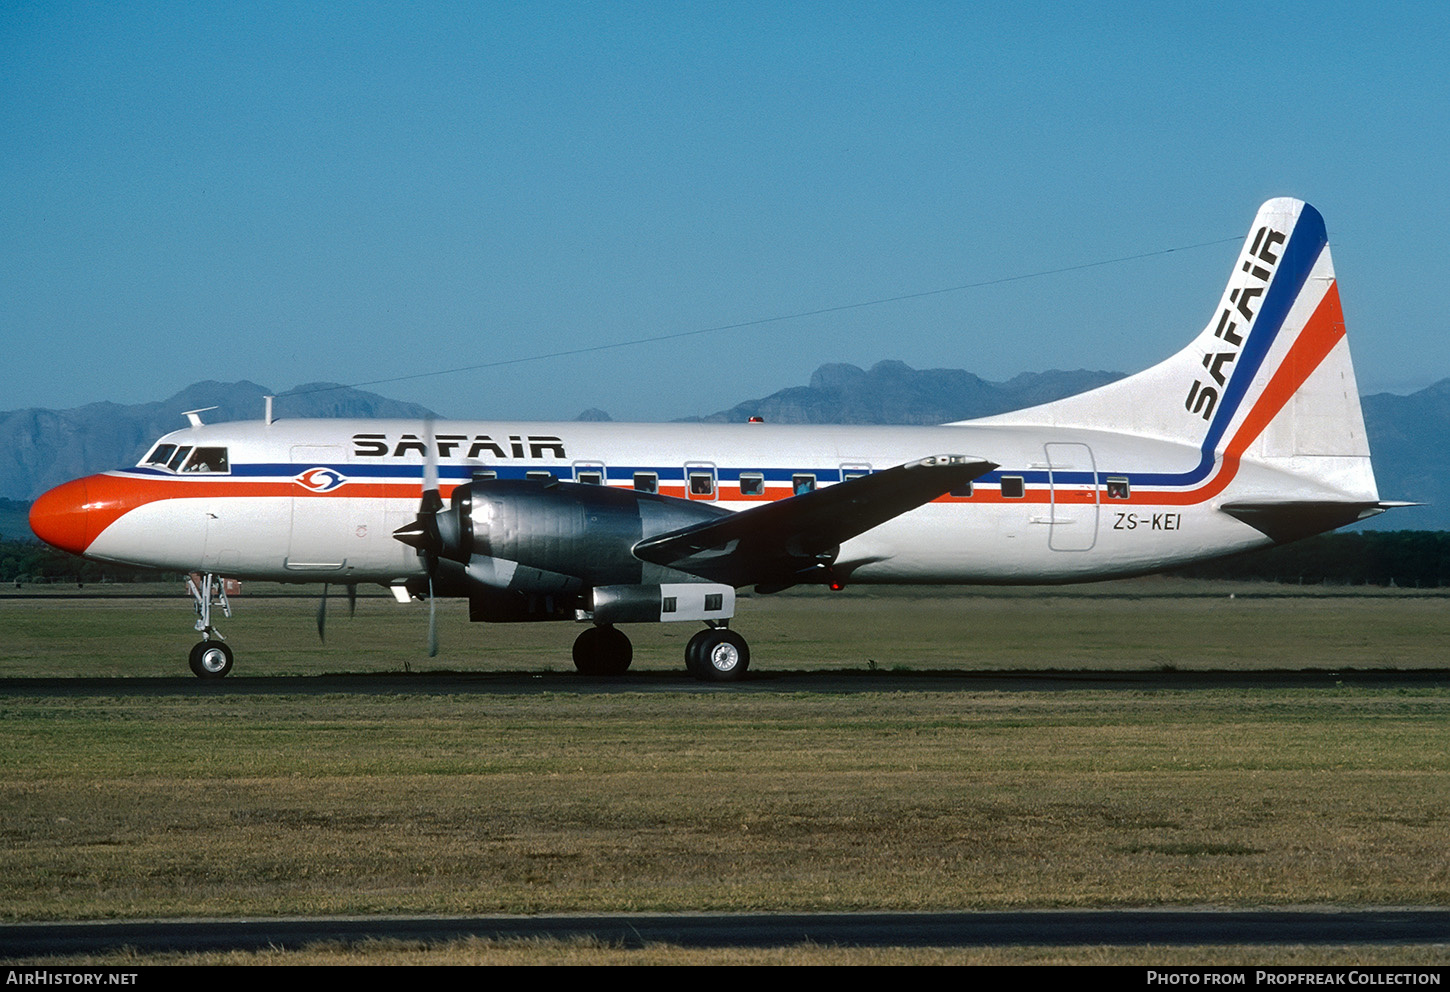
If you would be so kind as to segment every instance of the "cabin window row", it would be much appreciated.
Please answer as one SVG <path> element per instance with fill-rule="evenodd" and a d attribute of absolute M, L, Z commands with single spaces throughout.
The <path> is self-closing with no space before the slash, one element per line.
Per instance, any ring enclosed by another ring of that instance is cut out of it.
<path fill-rule="evenodd" d="M 696 497 L 713 497 L 716 493 L 716 477 L 713 472 L 691 471 L 686 473 L 686 485 L 689 495 Z M 761 496 L 765 494 L 765 479 L 763 473 L 747 473 L 740 474 L 738 485 L 740 496 Z M 632 487 L 637 491 L 654 494 L 659 492 L 659 474 L 655 472 L 635 472 L 632 479 Z M 798 494 L 813 491 L 817 486 L 817 477 L 811 473 L 793 474 L 791 481 L 792 494 Z M 606 485 L 606 476 L 603 468 L 592 468 L 587 470 L 576 471 L 574 478 L 579 484 Z M 547 470 L 527 470 L 524 478 L 541 481 L 556 481 L 559 477 L 555 472 Z M 497 478 L 497 472 L 492 470 L 477 470 L 472 473 L 475 480 L 488 480 Z M 858 478 L 867 472 L 845 473 L 845 479 Z"/>
<path fill-rule="evenodd" d="M 686 473 L 687 494 L 695 498 L 712 497 L 716 494 L 716 475 L 713 471 L 693 470 Z M 739 496 L 756 497 L 765 495 L 766 485 L 764 472 L 741 472 L 738 481 Z M 1003 499 L 1022 499 L 1026 497 L 1025 476 L 1002 476 L 999 481 L 1000 494 Z M 659 474 L 654 472 L 636 472 L 633 476 L 633 489 L 650 494 L 659 493 Z M 1107 498 L 1126 500 L 1130 498 L 1129 480 L 1124 477 L 1108 477 L 1105 485 Z M 791 476 L 792 495 L 798 495 L 817 489 L 817 477 L 812 473 L 796 473 Z M 583 484 L 604 485 L 607 479 L 601 467 L 576 472 L 575 480 Z M 948 495 L 954 498 L 971 498 L 974 494 L 974 484 L 970 480 L 950 490 Z M 848 470 L 842 472 L 842 481 L 848 481 L 870 474 L 865 470 Z M 551 480 L 557 476 L 547 471 L 528 471 L 526 477 Z M 493 477 L 494 473 L 476 473 L 476 477 Z M 724 486 L 720 486 L 721 495 L 726 495 Z"/>
<path fill-rule="evenodd" d="M 156 446 L 143 461 L 141 465 L 186 474 L 227 474 L 231 472 L 227 447 L 179 445 L 164 443 Z M 716 473 L 712 470 L 686 470 L 687 493 L 693 498 L 713 498 L 716 494 Z M 741 472 L 738 479 L 738 492 L 741 497 L 761 497 L 767 490 L 763 472 Z M 1001 497 L 1005 499 L 1025 499 L 1025 479 L 1021 476 L 1002 476 L 999 482 Z M 577 467 L 573 476 L 580 484 L 601 485 L 608 483 L 604 466 Z M 1124 500 L 1130 499 L 1130 485 L 1127 477 L 1106 477 L 1107 499 Z M 633 476 L 633 489 L 645 493 L 659 493 L 659 474 L 654 472 L 636 472 Z M 791 493 L 797 495 L 812 491 L 817 487 L 817 479 L 814 473 L 796 473 L 791 476 Z M 553 482 L 558 476 L 550 470 L 528 470 L 525 478 Z M 975 490 L 970 481 L 950 490 L 949 495 L 956 498 L 970 498 Z M 842 471 L 843 482 L 858 478 L 870 473 L 863 469 Z M 497 472 L 489 470 L 478 470 L 473 473 L 476 479 L 496 479 Z"/>

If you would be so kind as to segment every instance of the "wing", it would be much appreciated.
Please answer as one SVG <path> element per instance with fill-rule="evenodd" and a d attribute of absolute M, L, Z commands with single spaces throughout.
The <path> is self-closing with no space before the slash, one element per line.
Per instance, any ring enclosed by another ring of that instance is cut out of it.
<path fill-rule="evenodd" d="M 994 462 L 957 455 L 937 455 L 643 540 L 634 546 L 635 557 L 730 585 L 788 585 L 808 579 L 831 566 L 843 542 L 925 503 L 998 467 Z"/>

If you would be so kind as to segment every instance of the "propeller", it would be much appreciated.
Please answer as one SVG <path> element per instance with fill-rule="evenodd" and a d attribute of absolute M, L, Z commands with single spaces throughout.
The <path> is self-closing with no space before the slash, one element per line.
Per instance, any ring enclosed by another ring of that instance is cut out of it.
<path fill-rule="evenodd" d="M 327 605 L 329 586 L 328 582 L 324 584 L 316 615 L 316 623 L 320 641 L 325 644 L 325 632 Z M 346 587 L 349 607 L 349 618 L 355 617 L 357 590 L 356 583 L 348 583 Z"/>
<path fill-rule="evenodd" d="M 320 642 L 325 643 L 325 632 L 326 610 L 329 584 L 325 583 L 324 584 L 316 615 L 316 624 Z"/>
<path fill-rule="evenodd" d="M 430 417 L 425 423 L 425 446 L 422 488 L 419 512 L 414 521 L 395 531 L 393 535 L 399 541 L 415 548 L 424 562 L 428 585 L 429 618 L 428 627 L 428 657 L 437 657 L 438 647 L 434 585 L 442 543 L 437 515 L 444 507 L 439 487 L 436 445 L 433 435 L 433 422 Z"/>

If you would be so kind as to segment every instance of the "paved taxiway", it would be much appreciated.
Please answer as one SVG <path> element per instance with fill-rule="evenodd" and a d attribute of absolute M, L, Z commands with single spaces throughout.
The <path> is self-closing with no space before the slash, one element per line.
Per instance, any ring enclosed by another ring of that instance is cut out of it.
<path fill-rule="evenodd" d="M 504 939 L 566 939 L 588 937 L 630 948 L 659 943 L 690 947 L 782 947 L 808 942 L 829 946 L 896 947 L 1166 945 L 1193 946 L 1228 944 L 1267 945 L 1450 944 L 1450 909 L 1385 909 L 1348 911 L 1082 910 L 1007 912 L 760 914 L 670 914 L 206 920 L 0 924 L 0 960 L 91 953 L 130 947 L 143 953 L 304 948 L 307 944 L 388 939 L 437 943 L 469 937 Z"/>
<path fill-rule="evenodd" d="M 701 683 L 683 672 L 636 671 L 617 678 L 585 677 L 569 672 L 436 673 L 328 675 L 284 677 L 233 677 L 212 681 L 185 676 L 158 678 L 0 678 L 0 696 L 29 697 L 261 695 L 343 693 L 372 694 L 523 694 L 565 691 L 576 694 L 635 692 L 697 693 L 716 692 L 816 693 L 1001 691 L 1006 692 L 1047 692 L 1073 690 L 1191 690 L 1249 688 L 1450 688 L 1450 668 L 1406 670 L 1098 671 L 988 672 L 960 671 L 889 672 L 885 671 L 752 671 L 742 683 Z"/>

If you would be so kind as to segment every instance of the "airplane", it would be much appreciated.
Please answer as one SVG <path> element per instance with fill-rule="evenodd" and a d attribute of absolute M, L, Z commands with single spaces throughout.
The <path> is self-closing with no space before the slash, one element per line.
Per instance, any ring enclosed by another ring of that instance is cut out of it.
<path fill-rule="evenodd" d="M 160 438 L 136 466 L 69 481 L 41 495 L 29 515 L 34 533 L 53 546 L 99 561 L 197 573 L 191 585 L 202 639 L 191 651 L 190 668 L 202 679 L 228 675 L 234 654 L 212 622 L 213 607 L 231 615 L 222 578 L 388 587 L 399 601 L 429 600 L 430 654 L 436 653 L 434 605 L 439 597 L 466 597 L 471 621 L 583 623 L 571 653 L 581 674 L 616 675 L 628 670 L 633 646 L 617 625 L 674 621 L 704 624 L 685 649 L 685 669 L 703 681 L 739 681 L 751 665 L 748 642 L 730 626 L 741 587 L 767 594 L 800 584 L 899 583 L 1029 584 L 1081 582 L 1149 573 L 1310 536 L 1401 506 L 1378 497 L 1323 218 L 1304 201 L 1277 197 L 1259 209 L 1209 322 L 1187 347 L 1143 372 L 1081 394 L 1015 412 L 933 427 L 492 422 L 274 419 L 270 404 L 259 421 L 209 424 L 189 411 L 187 427 Z"/>

